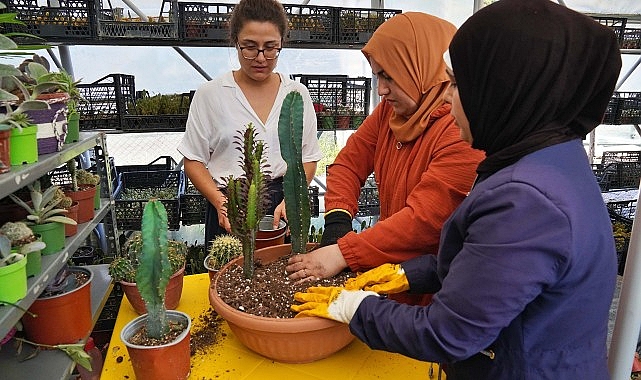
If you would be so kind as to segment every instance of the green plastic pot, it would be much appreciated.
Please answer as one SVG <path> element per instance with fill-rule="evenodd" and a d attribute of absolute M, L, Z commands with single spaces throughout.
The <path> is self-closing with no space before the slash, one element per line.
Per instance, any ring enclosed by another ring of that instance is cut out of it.
<path fill-rule="evenodd" d="M 40 249 L 36 251 L 27 253 L 26 275 L 29 277 L 34 276 L 40 273 L 42 265 L 41 264 L 42 259 L 41 258 L 42 254 Z"/>
<path fill-rule="evenodd" d="M 80 117 L 78 113 L 75 112 L 68 115 L 67 120 L 67 134 L 65 138 L 65 144 L 73 143 L 79 141 L 79 121 Z"/>
<path fill-rule="evenodd" d="M 30 127 L 22 128 L 21 132 L 17 128 L 13 128 L 11 132 L 10 143 L 10 157 L 11 165 L 20 165 L 37 162 L 38 160 L 38 154 L 37 133 L 38 127 L 35 125 Z"/>
<path fill-rule="evenodd" d="M 0 267 L 0 301 L 10 303 L 14 303 L 25 297 L 27 293 L 27 276 L 26 271 L 27 259 L 26 257 L 21 260 L 10 265 Z"/>
<path fill-rule="evenodd" d="M 62 250 L 65 246 L 65 231 L 64 224 L 57 222 L 52 222 L 50 223 L 38 224 L 30 226 L 34 234 L 39 234 L 42 240 L 47 246 L 41 251 L 42 255 L 48 255 L 56 253 Z"/>

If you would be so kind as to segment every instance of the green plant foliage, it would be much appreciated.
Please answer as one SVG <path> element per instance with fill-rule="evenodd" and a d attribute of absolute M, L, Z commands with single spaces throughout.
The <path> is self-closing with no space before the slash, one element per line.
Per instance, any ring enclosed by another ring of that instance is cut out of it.
<path fill-rule="evenodd" d="M 9 195 L 12 200 L 23 208 L 28 211 L 27 220 L 27 224 L 43 224 L 51 222 L 59 222 L 65 224 L 76 225 L 76 221 L 63 215 L 69 212 L 63 208 L 57 208 L 62 199 L 54 197 L 60 186 L 51 186 L 41 193 L 39 182 L 36 182 L 27 186 L 30 192 L 32 202 L 33 206 L 31 206 L 18 197 L 13 194 Z"/>
<path fill-rule="evenodd" d="M 136 100 L 134 104 L 130 103 L 128 107 L 130 113 L 138 115 L 163 115 L 184 114 L 189 107 L 189 98 L 182 94 L 158 94 L 151 96 L 144 96 Z"/>
<path fill-rule="evenodd" d="M 231 176 L 227 179 L 227 201 L 226 205 L 232 233 L 240 239 L 242 243 L 244 260 L 244 277 L 249 278 L 253 277 L 255 239 L 260 220 L 265 216 L 269 201 L 267 184 L 270 179 L 265 161 L 264 154 L 265 147 L 263 141 L 256 139 L 257 133 L 252 123 L 249 123 L 244 131 L 238 136 L 234 142 L 242 153 L 241 167 L 244 175 L 238 178 Z"/>
<path fill-rule="evenodd" d="M 170 278 L 173 273 L 168 255 L 168 226 L 167 215 L 164 205 L 160 201 L 152 199 L 145 206 L 141 225 L 142 245 L 142 253 L 136 277 L 136 284 L 141 296 L 145 302 L 148 314 L 147 321 L 147 333 L 149 337 L 159 339 L 169 331 L 169 324 L 166 315 L 165 302 L 165 291 Z"/>
<path fill-rule="evenodd" d="M 287 170 L 283 180 L 283 186 L 286 209 L 292 244 L 292 252 L 297 253 L 305 253 L 308 240 L 308 233 L 310 229 L 311 217 L 308 185 L 302 160 L 303 109 L 303 100 L 301 94 L 293 90 L 284 98 L 279 120 L 279 138 L 281 154 L 287 165 Z"/>

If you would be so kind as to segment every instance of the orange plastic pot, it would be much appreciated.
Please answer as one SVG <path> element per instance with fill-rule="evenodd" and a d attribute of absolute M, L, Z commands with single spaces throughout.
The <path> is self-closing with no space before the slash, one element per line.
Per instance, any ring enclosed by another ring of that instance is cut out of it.
<path fill-rule="evenodd" d="M 37 298 L 28 310 L 38 317 L 33 317 L 28 313 L 24 314 L 22 321 L 27 339 L 37 343 L 51 345 L 76 343 L 88 336 L 92 329 L 91 298 L 91 282 L 93 278 L 92 272 L 85 268 L 79 267 L 71 267 L 67 270 L 74 272 L 83 272 L 88 276 L 88 280 L 83 284 L 79 285 L 73 280 L 68 282 L 63 293 L 57 295 Z"/>
<path fill-rule="evenodd" d="M 136 379 L 141 380 L 166 380 L 177 380 L 188 379 L 190 372 L 190 336 L 191 320 L 189 316 L 182 312 L 174 310 L 167 310 L 167 317 L 170 322 L 180 322 L 186 326 L 185 330 L 173 341 L 169 343 L 156 346 L 143 346 L 130 343 L 130 338 L 138 332 L 146 323 L 147 315 L 142 315 L 133 320 L 125 325 L 121 331 L 120 337 L 127 349 L 135 375 Z"/>
<path fill-rule="evenodd" d="M 279 221 L 278 228 L 274 229 L 273 226 L 274 215 L 267 215 L 261 219 L 258 230 L 256 234 L 256 244 L 255 249 L 260 249 L 272 246 L 284 244 L 285 234 L 286 236 L 287 225 L 284 220 Z"/>
<path fill-rule="evenodd" d="M 96 192 L 96 187 L 91 185 L 79 185 L 79 191 L 72 191 L 70 187 L 65 186 L 64 190 L 65 194 L 71 198 L 75 202 L 79 203 L 77 223 L 85 223 L 93 219 L 94 215 L 94 199 Z"/>
<path fill-rule="evenodd" d="M 78 216 L 79 204 L 77 201 L 72 203 L 72 205 L 68 208 L 68 212 L 66 216 L 78 222 Z M 74 236 L 77 232 L 77 224 L 75 225 L 70 224 L 66 224 L 64 225 L 65 231 L 65 237 L 67 237 Z"/>
<path fill-rule="evenodd" d="M 269 318 L 252 315 L 235 309 L 228 305 L 220 298 L 217 289 L 220 278 L 231 266 L 243 266 L 243 257 L 241 256 L 228 263 L 218 272 L 209 290 L 209 300 L 215 311 L 226 320 L 230 328 L 242 344 L 253 351 L 268 358 L 285 363 L 306 363 L 326 358 L 349 344 L 354 338 L 346 324 L 327 319 L 315 317 L 297 318 Z M 291 252 L 291 244 L 284 244 L 261 249 L 255 251 L 255 258 L 259 259 L 264 263 L 270 263 Z M 308 244 L 309 249 L 315 244 Z"/>
<path fill-rule="evenodd" d="M 167 309 L 175 309 L 179 304 L 182 293 L 185 267 L 183 266 L 180 270 L 173 274 L 170 279 L 165 292 L 165 304 Z M 129 302 L 137 314 L 141 315 L 147 312 L 145 304 L 137 288 L 136 283 L 132 283 L 123 281 L 120 281 L 121 286 Z"/>

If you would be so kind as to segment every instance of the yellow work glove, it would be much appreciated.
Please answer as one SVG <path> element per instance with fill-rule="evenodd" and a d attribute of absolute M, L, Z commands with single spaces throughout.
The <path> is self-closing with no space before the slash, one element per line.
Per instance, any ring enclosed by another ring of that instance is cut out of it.
<path fill-rule="evenodd" d="M 392 294 L 407 291 L 410 287 L 404 271 L 400 264 L 384 264 L 345 281 L 344 285 L 345 289 L 352 290 L 362 289 L 375 292 L 381 294 Z"/>
<path fill-rule="evenodd" d="M 347 290 L 341 287 L 309 287 L 306 292 L 297 292 L 294 296 L 295 300 L 302 303 L 301 305 L 292 305 L 291 309 L 298 314 L 294 317 L 315 316 L 335 320 L 344 323 L 349 323 L 363 299 L 371 295 L 378 296 L 375 292 L 359 290 Z"/>

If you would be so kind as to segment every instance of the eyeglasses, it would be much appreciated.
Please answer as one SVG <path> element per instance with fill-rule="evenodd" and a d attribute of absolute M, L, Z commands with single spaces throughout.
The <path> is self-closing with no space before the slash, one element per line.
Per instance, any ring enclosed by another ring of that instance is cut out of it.
<path fill-rule="evenodd" d="M 263 53 L 264 58 L 267 60 L 273 60 L 277 58 L 282 48 L 272 47 L 268 47 L 263 49 L 259 49 L 255 47 L 242 47 L 238 44 L 236 45 L 241 52 L 241 54 L 245 59 L 252 60 L 256 59 L 260 53 Z"/>

